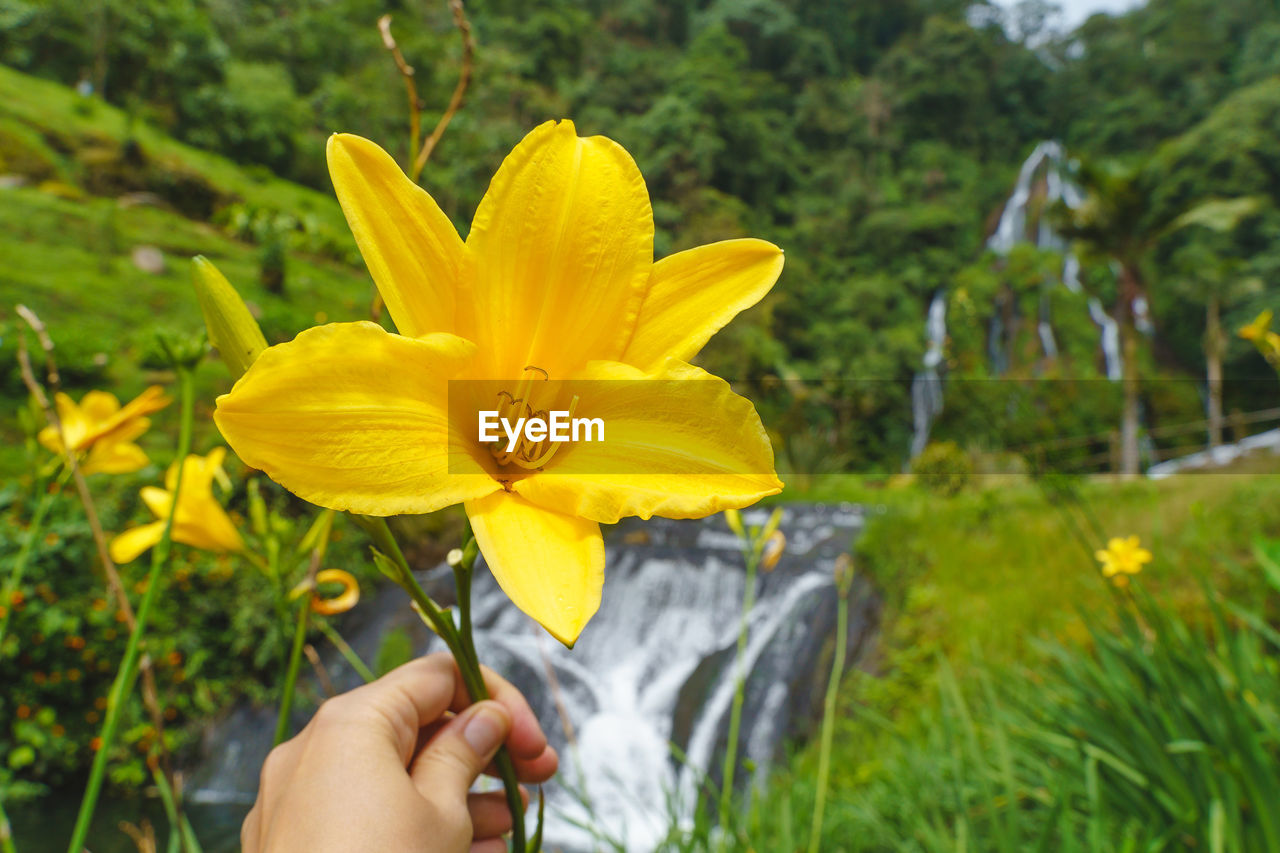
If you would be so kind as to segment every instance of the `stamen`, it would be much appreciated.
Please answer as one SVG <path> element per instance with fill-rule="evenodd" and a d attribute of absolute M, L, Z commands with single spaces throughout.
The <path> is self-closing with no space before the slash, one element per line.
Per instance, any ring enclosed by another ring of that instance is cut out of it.
<path fill-rule="evenodd" d="M 550 380 L 549 372 L 534 365 L 527 365 L 514 393 L 503 390 L 497 393 L 499 417 L 509 423 L 514 423 L 522 417 L 526 419 L 539 418 L 549 422 L 551 412 L 547 409 L 535 409 L 533 405 L 533 386 L 538 377 L 534 374 L 541 374 L 541 381 L 546 382 Z M 561 442 L 551 441 L 550 436 L 538 441 L 529 441 L 521 431 L 511 451 L 506 450 L 509 440 L 505 435 L 490 445 L 490 451 L 499 466 L 513 464 L 528 471 L 541 468 L 558 452 Z M 572 419 L 580 398 L 575 394 L 570 404 L 569 415 Z"/>

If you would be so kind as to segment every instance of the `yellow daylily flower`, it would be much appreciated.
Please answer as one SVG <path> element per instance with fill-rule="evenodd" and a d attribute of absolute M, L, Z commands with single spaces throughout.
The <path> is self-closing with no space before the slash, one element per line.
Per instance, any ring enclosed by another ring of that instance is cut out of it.
<path fill-rule="evenodd" d="M 1239 329 L 1238 334 L 1242 339 L 1254 341 L 1260 340 L 1264 334 L 1268 331 L 1274 313 L 1269 309 L 1265 309 L 1252 321 Z"/>
<path fill-rule="evenodd" d="M 1131 536 L 1126 538 L 1114 537 L 1109 540 L 1106 549 L 1096 550 L 1095 557 L 1102 565 L 1102 572 L 1105 577 L 1112 578 L 1117 587 L 1128 584 L 1128 575 L 1135 575 L 1142 570 L 1143 565 L 1152 561 L 1154 555 L 1148 550 L 1141 547 L 1139 537 Z"/>
<path fill-rule="evenodd" d="M 219 446 L 203 457 L 195 454 L 188 455 L 183 462 L 183 480 L 171 531 L 172 541 L 215 552 L 240 551 L 244 546 L 242 538 L 223 508 L 212 495 L 213 480 L 225 481 L 226 476 L 221 467 L 226 451 Z M 173 507 L 173 493 L 177 484 L 178 468 L 176 461 L 166 472 L 166 488 L 144 487 L 140 493 L 145 504 L 158 520 L 126 530 L 114 538 L 110 545 L 110 555 L 115 562 L 121 564 L 130 562 L 160 541 L 165 523 Z"/>
<path fill-rule="evenodd" d="M 628 516 L 694 518 L 749 504 L 780 489 L 767 436 L 751 403 L 731 391 L 727 383 L 688 363 L 715 332 L 770 290 L 784 264 L 781 250 L 762 240 L 738 239 L 694 248 L 653 263 L 653 215 L 643 178 L 626 150 L 604 137 L 579 138 L 571 121 L 545 123 L 528 134 L 502 163 L 477 211 L 465 243 L 431 196 L 407 178 L 383 149 L 360 137 L 335 134 L 328 143 L 328 162 L 339 200 L 399 335 L 370 323 L 331 324 L 304 331 L 291 342 L 268 348 L 217 406 L 216 423 L 239 457 L 313 504 L 370 515 L 425 513 L 462 502 L 486 562 L 511 600 L 569 646 L 599 606 L 605 560 L 599 525 Z M 521 400 L 536 380 L 668 380 L 595 382 L 579 411 L 606 420 L 609 443 L 576 443 L 557 453 L 524 444 L 505 454 L 477 440 L 476 412 L 494 408 L 493 398 L 448 403 L 448 379 L 500 380 Z"/>
<path fill-rule="evenodd" d="M 55 404 L 67 445 L 78 454 L 88 453 L 80 464 L 81 473 L 132 473 L 148 464 L 148 456 L 134 441 L 151 426 L 147 415 L 163 408 L 171 402 L 160 386 L 152 386 L 122 408 L 116 396 L 108 392 L 93 390 L 86 393 L 78 405 L 67 394 L 60 392 L 55 396 Z M 41 430 L 36 439 L 45 447 L 60 456 L 65 452 L 58 432 L 51 424 Z"/>

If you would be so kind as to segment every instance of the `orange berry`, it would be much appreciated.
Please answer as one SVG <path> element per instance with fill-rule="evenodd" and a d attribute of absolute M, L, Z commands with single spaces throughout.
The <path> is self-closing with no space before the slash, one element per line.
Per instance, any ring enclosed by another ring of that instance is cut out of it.
<path fill-rule="evenodd" d="M 91 604 L 92 609 L 96 611 L 104 610 L 108 605 L 107 600 L 99 598 L 93 600 Z"/>
<path fill-rule="evenodd" d="M 69 681 L 75 682 L 79 680 L 82 674 L 80 670 L 76 668 L 69 669 L 66 674 Z"/>
<path fill-rule="evenodd" d="M 28 705 L 22 704 L 17 707 L 16 712 L 16 716 L 20 719 L 26 719 L 30 717 L 31 713 L 31 709 Z"/>
<path fill-rule="evenodd" d="M 173 651 L 168 654 L 166 659 L 168 664 L 175 667 L 181 664 L 182 660 L 182 656 L 178 651 Z"/>
<path fill-rule="evenodd" d="M 46 682 L 47 678 L 46 673 L 38 671 L 34 673 L 33 672 L 32 677 L 33 681 L 38 685 L 42 685 Z"/>
<path fill-rule="evenodd" d="M 177 711 L 174 707 L 169 707 L 165 709 L 164 714 L 165 719 L 170 720 L 174 720 L 177 716 Z"/>
<path fill-rule="evenodd" d="M 94 701 L 94 706 L 99 710 L 103 710 L 107 707 L 108 701 L 105 696 L 99 696 Z"/>
<path fill-rule="evenodd" d="M 101 737 L 94 736 L 96 737 L 92 738 L 89 744 L 91 750 L 96 752 L 101 748 L 102 742 Z"/>
<path fill-rule="evenodd" d="M 51 728 L 51 732 L 54 737 L 63 737 L 65 734 L 65 729 L 61 724 L 56 724 Z"/>
<path fill-rule="evenodd" d="M 88 711 L 84 716 L 87 723 L 94 724 L 98 722 L 99 718 L 99 714 L 95 711 Z"/>

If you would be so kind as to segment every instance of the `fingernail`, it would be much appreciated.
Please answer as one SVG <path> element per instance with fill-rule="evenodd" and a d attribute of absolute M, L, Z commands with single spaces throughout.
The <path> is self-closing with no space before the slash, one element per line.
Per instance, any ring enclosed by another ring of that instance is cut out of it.
<path fill-rule="evenodd" d="M 504 735 L 505 721 L 500 712 L 491 707 L 481 707 L 467 723 L 462 736 L 479 756 L 487 756 L 498 748 Z"/>

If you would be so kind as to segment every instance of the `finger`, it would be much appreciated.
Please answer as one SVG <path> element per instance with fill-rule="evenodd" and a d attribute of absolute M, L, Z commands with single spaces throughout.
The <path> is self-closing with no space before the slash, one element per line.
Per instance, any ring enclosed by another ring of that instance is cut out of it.
<path fill-rule="evenodd" d="M 481 794 L 470 794 L 466 803 L 471 818 L 474 838 L 481 839 L 500 836 L 510 831 L 513 825 L 512 816 L 505 797 L 505 792 L 490 792 Z M 528 799 L 527 792 L 521 789 L 522 805 L 527 809 Z"/>
<path fill-rule="evenodd" d="M 511 719 L 505 705 L 492 701 L 482 701 L 460 713 L 437 733 L 436 737 L 416 757 L 410 769 L 410 774 L 420 795 L 446 810 L 465 806 L 469 788 L 492 758 L 510 731 Z"/>
<path fill-rule="evenodd" d="M 499 838 L 491 838 L 480 841 L 474 842 L 470 848 L 470 853 L 506 853 L 507 848 L 505 841 Z"/>
<path fill-rule="evenodd" d="M 548 746 L 541 755 L 532 759 L 513 759 L 517 777 L 521 782 L 537 784 L 549 780 L 558 771 L 558 754 L 553 747 Z M 495 764 L 491 763 L 484 771 L 485 775 L 496 778 L 500 775 Z"/>
<path fill-rule="evenodd" d="M 257 853 L 259 846 L 259 838 L 261 814 L 260 801 L 256 801 L 243 822 L 240 834 L 242 853 Z"/>
<path fill-rule="evenodd" d="M 413 756 L 419 730 L 437 720 L 448 708 L 461 683 L 451 655 L 438 653 L 416 659 L 397 668 L 380 679 L 324 702 L 309 725 L 318 734 L 329 733 L 350 745 L 353 739 L 391 743 L 406 766 Z"/>
<path fill-rule="evenodd" d="M 537 758 L 547 746 L 547 739 L 525 697 L 515 686 L 488 668 L 482 665 L 481 670 L 490 699 L 505 705 L 512 718 L 512 733 L 507 742 L 507 746 L 514 758 Z M 470 705 L 470 697 L 464 685 L 459 684 L 450 707 L 456 712 Z"/>

